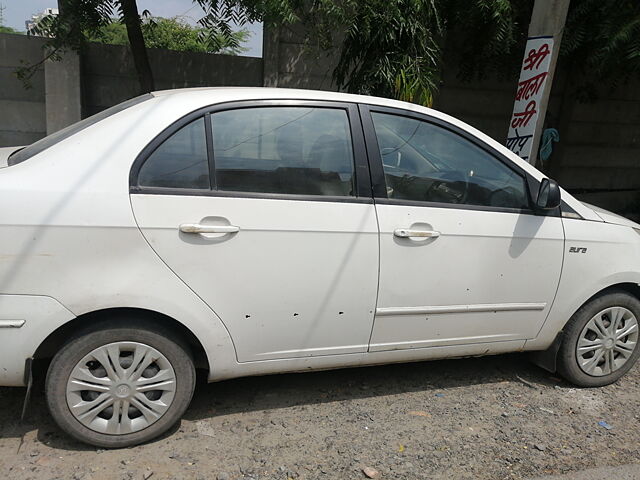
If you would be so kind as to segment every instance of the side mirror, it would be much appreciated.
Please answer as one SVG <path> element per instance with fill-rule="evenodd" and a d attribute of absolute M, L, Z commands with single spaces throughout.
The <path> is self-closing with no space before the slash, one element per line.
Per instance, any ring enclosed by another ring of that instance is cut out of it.
<path fill-rule="evenodd" d="M 541 182 L 536 201 L 536 207 L 541 210 L 552 210 L 558 208 L 561 203 L 561 196 L 560 189 L 557 183 L 553 180 L 546 178 Z"/>

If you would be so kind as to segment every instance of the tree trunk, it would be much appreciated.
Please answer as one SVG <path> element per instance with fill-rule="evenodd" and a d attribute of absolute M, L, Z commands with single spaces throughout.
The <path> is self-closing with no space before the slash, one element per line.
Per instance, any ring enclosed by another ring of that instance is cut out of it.
<path fill-rule="evenodd" d="M 124 22 L 126 26 L 129 41 L 141 89 L 141 93 L 152 92 L 155 88 L 153 74 L 150 66 L 147 52 L 141 27 L 141 19 L 137 7 L 136 0 L 119 0 L 122 7 Z"/>

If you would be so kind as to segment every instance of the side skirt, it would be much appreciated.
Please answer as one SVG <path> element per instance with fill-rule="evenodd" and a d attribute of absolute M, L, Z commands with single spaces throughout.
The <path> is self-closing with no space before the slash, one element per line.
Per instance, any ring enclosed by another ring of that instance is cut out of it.
<path fill-rule="evenodd" d="M 472 357 L 522 351 L 525 343 L 523 340 L 497 342 L 409 349 L 322 356 L 237 363 L 226 368 L 214 369 L 210 371 L 209 382 L 214 382 L 232 378 L 272 374 L 347 368 L 395 363 L 416 362 L 449 358 Z"/>

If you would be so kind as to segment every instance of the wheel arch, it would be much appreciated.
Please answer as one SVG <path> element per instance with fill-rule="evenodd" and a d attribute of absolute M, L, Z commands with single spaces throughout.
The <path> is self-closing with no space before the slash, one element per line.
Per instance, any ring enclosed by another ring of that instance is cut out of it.
<path fill-rule="evenodd" d="M 640 284 L 632 282 L 619 282 L 600 289 L 578 305 L 564 323 L 561 329 L 564 329 L 575 313 L 586 304 L 601 296 L 617 291 L 622 291 L 628 293 L 636 298 L 640 301 Z"/>
<path fill-rule="evenodd" d="M 177 335 L 190 348 L 196 368 L 209 370 L 210 366 L 209 359 L 205 349 L 198 337 L 187 327 L 179 321 L 165 314 L 144 308 L 122 307 L 113 307 L 84 313 L 58 327 L 43 340 L 37 348 L 33 356 L 34 360 L 44 360 L 52 358 L 59 349 L 71 339 L 81 334 L 96 330 L 108 325 L 109 321 L 116 317 L 132 318 L 150 326 L 157 325 L 168 331 Z"/>
<path fill-rule="evenodd" d="M 619 282 L 600 289 L 584 301 L 576 308 L 573 311 L 563 324 L 561 329 L 557 333 L 553 342 L 546 350 L 534 351 L 530 353 L 530 358 L 535 364 L 548 371 L 554 373 L 557 371 L 557 356 L 563 340 L 563 333 L 566 326 L 571 320 L 578 310 L 588 303 L 599 297 L 613 292 L 620 291 L 626 292 L 640 300 L 640 284 L 632 282 Z"/>

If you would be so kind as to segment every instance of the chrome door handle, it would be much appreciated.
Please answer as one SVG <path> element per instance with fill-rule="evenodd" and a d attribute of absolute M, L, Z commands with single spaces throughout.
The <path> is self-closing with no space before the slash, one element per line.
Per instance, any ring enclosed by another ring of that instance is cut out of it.
<path fill-rule="evenodd" d="M 179 225 L 180 232 L 187 233 L 194 233 L 198 234 L 203 233 L 235 233 L 240 231 L 240 227 L 231 225 L 226 225 L 222 226 L 218 225 L 210 225 L 194 224 L 187 223 Z"/>
<path fill-rule="evenodd" d="M 401 229 L 394 230 L 394 236 L 402 238 L 411 238 L 415 237 L 420 238 L 435 238 L 440 236 L 440 232 L 438 231 L 421 230 Z"/>

